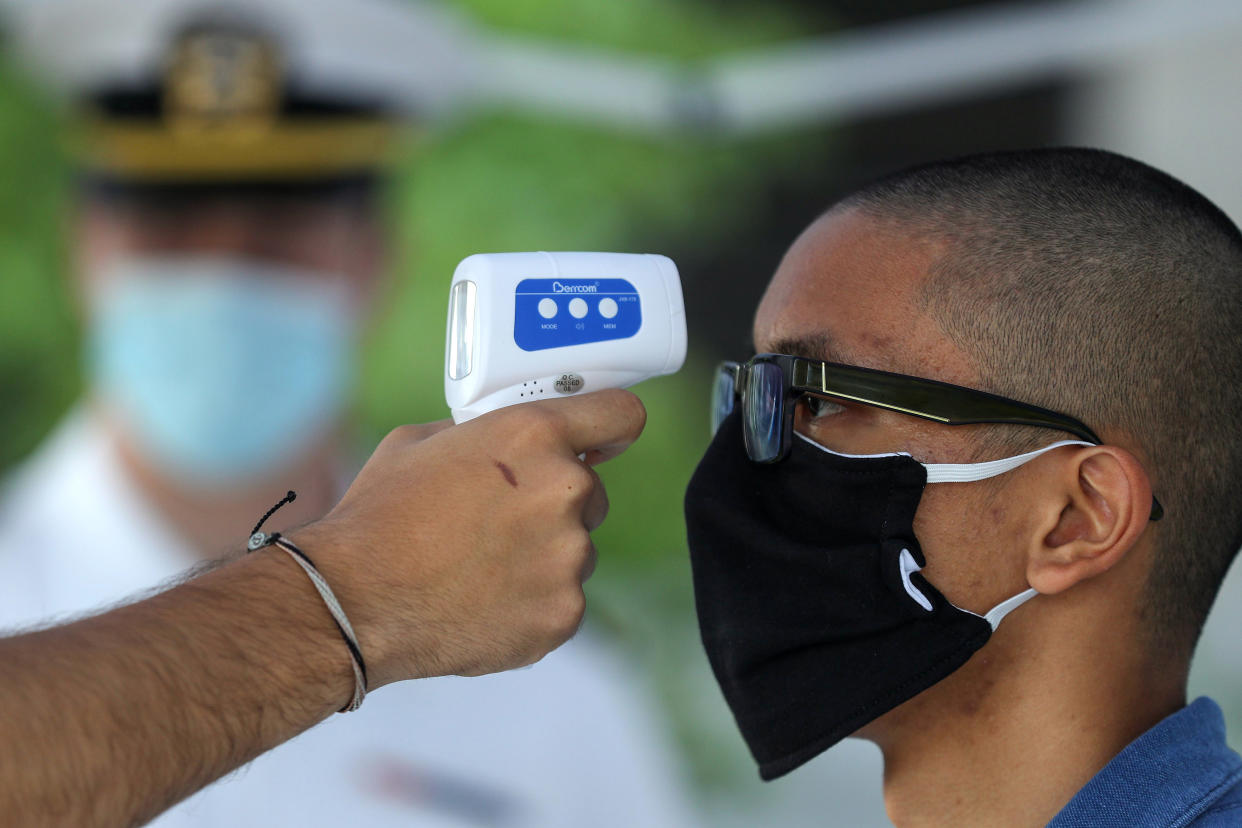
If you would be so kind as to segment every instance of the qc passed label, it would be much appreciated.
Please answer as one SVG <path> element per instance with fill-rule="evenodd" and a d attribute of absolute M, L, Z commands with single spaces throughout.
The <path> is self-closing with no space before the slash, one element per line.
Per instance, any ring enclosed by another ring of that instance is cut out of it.
<path fill-rule="evenodd" d="M 584 384 L 584 380 L 580 375 L 572 373 L 567 373 L 559 375 L 554 382 L 554 386 L 555 390 L 562 394 L 572 394 L 577 392 L 583 388 Z"/>
<path fill-rule="evenodd" d="M 623 279 L 527 279 L 520 282 L 515 289 L 514 341 L 522 350 L 535 351 L 566 346 L 628 338 L 636 334 L 641 327 L 641 304 L 639 294 L 631 283 Z"/>

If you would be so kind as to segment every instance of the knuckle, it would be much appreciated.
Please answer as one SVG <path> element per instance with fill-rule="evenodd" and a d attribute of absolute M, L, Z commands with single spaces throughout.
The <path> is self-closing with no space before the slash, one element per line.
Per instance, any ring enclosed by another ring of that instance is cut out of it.
<path fill-rule="evenodd" d="M 597 489 L 597 495 L 594 500 L 591 517 L 592 529 L 601 525 L 606 519 L 610 509 L 610 502 L 602 486 Z"/>
<path fill-rule="evenodd" d="M 554 631 L 557 639 L 561 642 L 573 636 L 580 627 L 586 612 L 586 597 L 579 585 L 567 593 L 556 613 Z"/>
<path fill-rule="evenodd" d="M 404 442 L 401 435 L 401 430 L 405 426 L 400 426 L 391 430 L 382 438 L 377 447 L 376 452 L 386 452 L 393 451 Z"/>
<path fill-rule="evenodd" d="M 578 462 L 565 462 L 564 482 L 566 486 L 585 496 L 589 496 L 594 490 L 599 477 L 590 469 Z"/>
<path fill-rule="evenodd" d="M 569 615 L 567 620 L 569 620 L 571 632 L 576 632 L 583 621 L 585 617 L 587 606 L 586 596 L 582 590 L 579 588 L 573 592 L 574 597 L 568 609 Z"/>
<path fill-rule="evenodd" d="M 565 430 L 565 418 L 547 406 L 534 404 L 512 406 L 513 412 L 511 425 L 514 439 L 523 445 L 538 445 L 545 441 L 549 434 L 559 434 Z"/>
<path fill-rule="evenodd" d="M 421 435 L 422 431 L 421 426 L 410 424 L 405 424 L 393 428 L 385 437 L 381 444 L 387 444 L 391 447 L 407 445 L 414 442 L 417 442 Z"/>
<path fill-rule="evenodd" d="M 597 566 L 598 560 L 598 554 L 596 548 L 592 544 L 582 565 L 579 577 L 581 582 L 584 583 L 592 576 Z"/>
<path fill-rule="evenodd" d="M 583 465 L 575 460 L 566 459 L 558 463 L 547 478 L 553 487 L 551 494 L 558 501 L 564 502 L 566 495 L 570 503 L 579 503 L 592 495 L 597 479 L 593 473 Z"/>
<path fill-rule="evenodd" d="M 518 407 L 529 427 L 547 429 L 563 425 L 564 417 L 551 406 L 535 404 L 529 404 Z"/>

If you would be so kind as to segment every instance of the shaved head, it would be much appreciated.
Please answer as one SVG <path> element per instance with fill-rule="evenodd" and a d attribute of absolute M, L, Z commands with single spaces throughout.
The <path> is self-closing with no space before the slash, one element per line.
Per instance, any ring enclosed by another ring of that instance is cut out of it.
<path fill-rule="evenodd" d="M 983 389 L 1075 415 L 1111 441 L 1135 450 L 1145 464 L 1167 516 L 1154 526 L 1156 553 L 1142 613 L 1154 645 L 1189 654 L 1229 564 L 1242 542 L 1242 255 L 1242 235 L 1228 217 L 1195 190 L 1149 166 L 1109 152 L 1081 149 L 1051 149 L 979 155 L 921 166 L 889 176 L 849 196 L 831 211 L 855 210 L 911 238 L 925 240 L 939 251 L 917 293 L 917 303 L 973 363 Z M 1046 435 L 994 428 L 989 449 L 1015 450 L 1046 441 Z"/>

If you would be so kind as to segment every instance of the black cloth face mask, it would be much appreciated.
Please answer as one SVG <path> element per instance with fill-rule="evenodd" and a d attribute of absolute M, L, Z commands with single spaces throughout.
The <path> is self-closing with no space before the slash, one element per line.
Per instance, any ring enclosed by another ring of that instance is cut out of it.
<path fill-rule="evenodd" d="M 797 434 L 789 457 L 775 464 L 752 463 L 745 452 L 740 415 L 735 411 L 724 420 L 686 489 L 685 510 L 697 611 L 703 644 L 717 680 L 765 781 L 784 775 L 955 671 L 983 646 L 1004 615 L 1038 593 L 1028 589 L 981 616 L 951 605 L 918 571 L 926 562 L 912 527 L 925 483 L 981 480 L 1008 471 L 1055 447 L 1090 443 L 1066 440 L 1017 457 L 976 464 L 921 464 L 907 454 L 856 456 L 837 454 Z"/>

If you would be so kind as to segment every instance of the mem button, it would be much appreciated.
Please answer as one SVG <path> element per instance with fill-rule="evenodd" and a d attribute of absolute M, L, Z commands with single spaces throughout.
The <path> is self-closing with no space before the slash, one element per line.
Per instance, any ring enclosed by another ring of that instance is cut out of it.
<path fill-rule="evenodd" d="M 600 300 L 598 308 L 601 315 L 607 319 L 612 319 L 618 314 L 618 306 L 616 301 L 608 296 Z"/>
<path fill-rule="evenodd" d="M 544 298 L 539 301 L 537 308 L 540 315 L 546 319 L 551 319 L 557 314 L 558 308 L 557 303 L 552 298 Z"/>
<path fill-rule="evenodd" d="M 571 315 L 575 318 L 580 319 L 586 316 L 588 309 L 586 301 L 581 298 L 574 298 L 569 303 L 568 308 Z"/>

